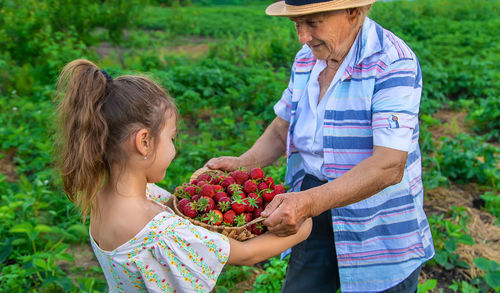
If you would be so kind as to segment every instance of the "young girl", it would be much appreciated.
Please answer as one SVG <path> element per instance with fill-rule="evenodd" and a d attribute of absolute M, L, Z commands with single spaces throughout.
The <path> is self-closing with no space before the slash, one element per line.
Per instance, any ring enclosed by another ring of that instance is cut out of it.
<path fill-rule="evenodd" d="M 68 197 L 80 207 L 84 221 L 90 211 L 90 226 L 89 230 L 91 245 L 104 273 L 111 292 L 208 292 L 212 290 L 225 263 L 241 265 L 251 265 L 274 256 L 307 238 L 311 229 L 311 221 L 304 223 L 297 234 L 287 237 L 280 237 L 267 233 L 244 242 L 240 242 L 192 224 L 188 221 L 174 214 L 170 208 L 159 203 L 168 201 L 172 194 L 152 184 L 162 180 L 169 165 L 175 155 L 173 140 L 176 133 L 177 111 L 173 101 L 162 88 L 147 78 L 140 76 L 121 76 L 114 79 L 87 60 L 77 60 L 66 65 L 61 74 L 58 86 L 58 96 L 62 96 L 58 110 L 60 117 L 60 165 L 65 191 Z"/>

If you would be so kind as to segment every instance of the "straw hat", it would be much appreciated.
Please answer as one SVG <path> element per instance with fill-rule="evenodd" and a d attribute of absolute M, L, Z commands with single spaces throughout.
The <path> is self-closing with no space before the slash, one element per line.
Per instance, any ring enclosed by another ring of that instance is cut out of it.
<path fill-rule="evenodd" d="M 268 6 L 266 10 L 266 14 L 273 16 L 282 16 L 286 17 L 303 15 L 316 13 L 321 12 L 345 9 L 348 8 L 360 7 L 374 3 L 376 0 L 304 0 L 287 0 L 274 3 Z"/>

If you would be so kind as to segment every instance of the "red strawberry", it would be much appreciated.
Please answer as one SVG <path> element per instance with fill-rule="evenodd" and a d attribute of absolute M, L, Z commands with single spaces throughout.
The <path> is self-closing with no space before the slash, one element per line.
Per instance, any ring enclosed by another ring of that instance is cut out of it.
<path fill-rule="evenodd" d="M 212 184 L 216 185 L 220 185 L 220 183 L 221 183 L 223 179 L 223 175 L 219 176 L 213 176 L 212 179 Z"/>
<path fill-rule="evenodd" d="M 196 203 L 192 202 L 191 203 L 185 206 L 184 210 L 184 214 L 189 217 L 191 218 L 195 218 L 198 214 L 198 213 L 196 209 L 197 206 Z"/>
<path fill-rule="evenodd" d="M 201 173 L 203 174 L 199 175 L 197 179 L 200 181 L 203 181 L 209 183 L 211 180 L 211 176 L 205 173 Z"/>
<path fill-rule="evenodd" d="M 204 218 L 203 216 L 203 221 L 211 225 L 219 225 L 222 223 L 223 219 L 223 215 L 221 211 L 217 210 L 212 210 L 205 214 Z"/>
<path fill-rule="evenodd" d="M 244 200 L 247 205 L 246 211 L 249 212 L 253 212 L 255 209 L 259 207 L 257 203 L 257 199 L 248 197 L 244 199 Z M 262 203 L 262 198 L 261 201 Z"/>
<path fill-rule="evenodd" d="M 263 190 L 262 194 L 262 198 L 267 202 L 271 202 L 275 195 L 276 195 L 274 191 L 267 189 L 268 190 Z"/>
<path fill-rule="evenodd" d="M 237 215 L 234 219 L 235 224 L 236 222 L 236 226 L 241 226 L 247 223 L 247 216 L 246 218 L 245 214 L 241 214 Z"/>
<path fill-rule="evenodd" d="M 243 198 L 239 196 L 236 196 L 233 200 L 231 204 L 231 208 L 238 214 L 240 214 L 246 211 L 247 206 Z"/>
<path fill-rule="evenodd" d="M 207 183 L 204 181 L 199 180 L 196 185 L 199 187 L 201 187 Z"/>
<path fill-rule="evenodd" d="M 256 235 L 260 235 L 264 233 L 265 231 L 265 226 L 262 225 L 262 223 L 256 223 L 251 226 L 251 232 Z"/>
<path fill-rule="evenodd" d="M 174 191 L 174 195 L 178 198 L 181 199 L 186 198 L 190 198 L 190 197 L 189 193 L 185 190 L 185 186 L 177 186 Z"/>
<path fill-rule="evenodd" d="M 184 212 L 184 210 L 185 206 L 189 204 L 191 202 L 188 199 L 184 198 L 179 201 L 177 206 L 178 210 L 182 212 L 183 214 Z"/>
<path fill-rule="evenodd" d="M 229 195 L 234 195 L 235 193 L 239 193 L 242 189 L 241 185 L 234 183 L 236 184 L 232 184 L 228 186 L 226 190 Z"/>
<path fill-rule="evenodd" d="M 222 187 L 227 188 L 229 185 L 234 184 L 236 183 L 235 179 L 233 177 L 227 176 L 229 177 L 225 177 L 220 184 Z"/>
<path fill-rule="evenodd" d="M 264 182 L 269 186 L 267 187 L 274 189 L 275 183 L 274 184 L 274 179 L 272 177 L 268 176 L 269 177 L 266 177 Z"/>
<path fill-rule="evenodd" d="M 257 190 L 258 186 L 257 185 L 254 181 L 250 180 L 248 180 L 244 182 L 243 190 L 248 194 L 249 193 L 251 193 Z"/>
<path fill-rule="evenodd" d="M 235 211 L 233 210 L 228 210 L 228 211 L 224 213 L 223 218 L 224 222 L 230 225 L 233 225 L 236 215 Z"/>
<path fill-rule="evenodd" d="M 202 196 L 213 197 L 215 195 L 215 191 L 212 185 L 208 184 L 206 184 L 201 187 L 200 194 Z"/>
<path fill-rule="evenodd" d="M 250 178 L 254 179 L 255 180 L 259 180 L 264 178 L 264 173 L 262 169 L 260 168 L 255 168 L 250 171 Z"/>
<path fill-rule="evenodd" d="M 218 203 L 218 207 L 223 213 L 231 208 L 231 199 L 227 197 L 224 197 L 220 199 Z"/>
<path fill-rule="evenodd" d="M 196 194 L 191 197 L 191 198 L 193 202 L 197 202 L 201 197 L 201 196 L 200 194 Z"/>
<path fill-rule="evenodd" d="M 264 190 L 269 188 L 268 184 L 266 182 L 262 182 L 258 184 L 258 190 Z"/>
<path fill-rule="evenodd" d="M 192 179 L 190 183 L 193 185 L 197 185 L 199 181 L 200 180 L 195 179 L 193 181 Z"/>
<path fill-rule="evenodd" d="M 256 208 L 253 213 L 253 217 L 256 218 L 260 217 L 262 212 L 264 211 L 264 207 L 258 207 L 260 208 Z"/>
<path fill-rule="evenodd" d="M 277 185 L 275 185 L 274 190 L 276 194 L 281 194 L 286 192 L 286 190 L 284 186 L 279 184 Z"/>
<path fill-rule="evenodd" d="M 221 198 L 223 198 L 228 197 L 226 193 L 224 192 L 217 192 L 213 198 L 215 202 L 219 202 Z"/>
<path fill-rule="evenodd" d="M 190 185 L 185 188 L 185 191 L 189 193 L 191 197 L 192 196 L 194 195 L 197 194 L 200 189 L 200 188 L 194 185 Z"/>
<path fill-rule="evenodd" d="M 252 222 L 253 217 L 252 213 L 248 212 L 244 213 L 243 214 L 245 215 L 246 219 L 246 223 L 250 222 L 251 220 Z"/>
<path fill-rule="evenodd" d="M 220 185 L 212 185 L 213 188 L 216 193 L 222 191 L 224 191 L 224 188 Z"/>
<path fill-rule="evenodd" d="M 262 206 L 263 202 L 263 201 L 262 197 L 257 194 L 253 193 L 250 193 L 248 196 L 248 198 L 252 198 L 255 199 L 255 203 L 257 204 L 257 208 L 258 207 Z"/>
<path fill-rule="evenodd" d="M 202 196 L 197 202 L 197 209 L 198 211 L 206 213 L 214 209 L 215 209 L 215 203 L 212 198 L 206 196 Z"/>
<path fill-rule="evenodd" d="M 243 185 L 246 180 L 248 180 L 249 176 L 247 173 L 241 170 L 237 170 L 230 173 L 230 176 L 234 178 L 237 184 Z"/>

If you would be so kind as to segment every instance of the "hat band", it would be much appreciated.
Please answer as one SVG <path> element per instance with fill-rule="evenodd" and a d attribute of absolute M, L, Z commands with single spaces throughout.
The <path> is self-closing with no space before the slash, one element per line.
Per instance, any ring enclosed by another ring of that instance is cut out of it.
<path fill-rule="evenodd" d="M 311 4 L 324 2 L 333 1 L 331 0 L 285 0 L 285 3 L 288 5 L 298 6 Z"/>

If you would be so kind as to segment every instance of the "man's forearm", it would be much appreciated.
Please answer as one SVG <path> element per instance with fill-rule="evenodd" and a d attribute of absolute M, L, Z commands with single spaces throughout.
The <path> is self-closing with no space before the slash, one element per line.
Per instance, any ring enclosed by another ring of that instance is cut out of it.
<path fill-rule="evenodd" d="M 349 171 L 333 181 L 318 187 L 307 190 L 304 195 L 309 198 L 310 212 L 310 216 L 317 216 L 329 208 L 333 208 L 345 206 L 365 199 L 373 195 L 389 186 L 400 182 L 403 176 L 406 159 L 406 152 L 405 152 L 385 148 L 377 150 L 382 152 L 369 158 L 361 162 Z"/>
<path fill-rule="evenodd" d="M 270 165 L 283 155 L 286 153 L 286 141 L 288 130 L 288 123 L 280 118 L 276 118 L 272 122 L 249 150 L 240 156 L 246 168 L 249 169 L 256 167 L 264 167 Z"/>

